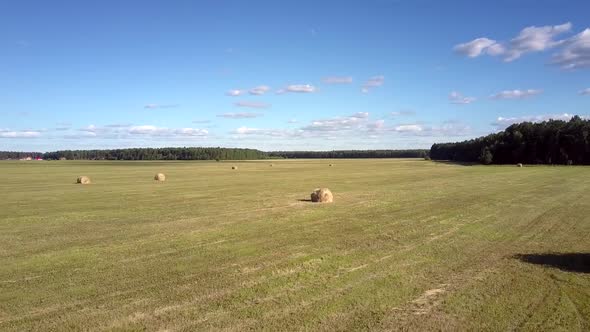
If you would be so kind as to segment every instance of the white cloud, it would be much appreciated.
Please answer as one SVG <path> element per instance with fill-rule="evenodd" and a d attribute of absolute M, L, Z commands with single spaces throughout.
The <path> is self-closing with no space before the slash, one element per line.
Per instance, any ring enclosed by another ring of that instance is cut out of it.
<path fill-rule="evenodd" d="M 374 131 L 378 131 L 384 128 L 385 126 L 385 120 L 381 119 L 374 122 L 370 123 L 367 124 L 367 130 L 372 132 Z"/>
<path fill-rule="evenodd" d="M 295 137 L 300 135 L 300 131 L 296 130 L 282 129 L 265 129 L 246 127 L 241 127 L 234 130 L 233 133 L 242 136 L 250 136 L 254 135 L 259 136 L 282 137 L 286 138 L 289 137 Z"/>
<path fill-rule="evenodd" d="M 582 90 L 578 93 L 581 95 L 590 95 L 590 88 L 587 88 Z"/>
<path fill-rule="evenodd" d="M 189 128 L 181 128 L 173 131 L 172 133 L 179 136 L 196 137 L 206 137 L 209 133 L 207 129 Z"/>
<path fill-rule="evenodd" d="M 419 123 L 398 125 L 390 129 L 390 130 L 406 136 L 433 137 L 458 137 L 470 135 L 472 132 L 471 127 L 461 122 L 455 121 L 446 121 L 439 125 L 427 125 Z"/>
<path fill-rule="evenodd" d="M 491 96 L 492 99 L 523 99 L 531 97 L 542 93 L 542 90 L 532 89 L 525 90 L 521 90 L 515 89 L 517 90 L 505 90 Z"/>
<path fill-rule="evenodd" d="M 561 34 L 570 31 L 572 27 L 571 23 L 568 22 L 564 24 L 553 26 L 534 27 L 536 26 L 528 27 L 522 30 L 517 37 L 513 38 L 510 42 L 506 52 L 505 61 L 512 61 L 519 58 L 524 54 L 534 52 L 539 52 L 559 45 L 563 43 L 563 40 L 555 40 L 554 38 Z"/>
<path fill-rule="evenodd" d="M 159 133 L 162 133 L 168 130 L 167 128 L 161 128 L 151 125 L 142 125 L 138 126 L 133 126 L 129 128 L 129 134 L 136 135 L 145 135 L 149 134 L 151 135 Z"/>
<path fill-rule="evenodd" d="M 275 144 L 284 144 L 279 142 L 310 142 L 308 143 L 299 143 L 306 147 L 312 142 L 325 141 L 354 142 L 361 140 L 375 140 L 379 141 L 395 139 L 397 141 L 410 141 L 414 138 L 428 143 L 428 137 L 443 137 L 447 139 L 462 137 L 472 134 L 470 127 L 459 122 L 444 122 L 438 125 L 431 126 L 420 123 L 399 124 L 394 126 L 388 126 L 385 120 L 381 119 L 374 121 L 370 121 L 368 112 L 359 112 L 351 115 L 311 121 L 309 124 L 296 128 L 270 128 L 240 127 L 232 131 L 234 139 L 242 140 L 248 138 L 259 140 L 263 137 L 276 138 Z"/>
<path fill-rule="evenodd" d="M 367 112 L 358 112 L 350 116 L 351 117 L 353 118 L 364 119 L 369 117 L 369 113 Z"/>
<path fill-rule="evenodd" d="M 248 92 L 252 95 L 262 95 L 269 91 L 270 89 L 270 87 L 263 85 L 252 88 Z"/>
<path fill-rule="evenodd" d="M 401 125 L 394 127 L 394 131 L 399 132 L 421 132 L 425 129 L 424 128 L 422 125 L 416 124 L 408 124 L 404 125 Z"/>
<path fill-rule="evenodd" d="M 80 131 L 89 132 L 95 133 L 98 129 L 95 125 L 92 124 L 88 126 L 83 128 L 79 129 Z"/>
<path fill-rule="evenodd" d="M 353 82 L 353 78 L 348 76 L 340 77 L 342 76 L 333 76 L 331 77 L 325 77 L 322 79 L 323 83 L 328 84 L 349 84 Z"/>
<path fill-rule="evenodd" d="M 590 67 L 590 28 L 587 29 L 565 41 L 563 49 L 555 55 L 553 57 L 552 62 L 558 65 L 562 68 L 571 70 Z"/>
<path fill-rule="evenodd" d="M 285 92 L 302 93 L 313 93 L 317 91 L 316 87 L 312 85 L 308 84 L 296 84 L 294 85 L 290 85 L 288 86 L 284 89 L 278 90 L 281 91 Z"/>
<path fill-rule="evenodd" d="M 467 97 L 456 91 L 452 91 L 449 95 L 449 101 L 453 104 L 469 104 L 475 101 L 477 99 L 474 97 Z"/>
<path fill-rule="evenodd" d="M 288 123 L 292 124 L 297 123 L 298 123 L 298 120 L 294 119 L 290 119 L 289 121 L 288 119 Z"/>
<path fill-rule="evenodd" d="M 556 40 L 557 36 L 562 34 L 571 30 L 572 24 L 568 22 L 560 25 L 535 27 L 537 26 L 532 26 L 522 29 L 518 35 L 506 43 L 497 42 L 496 40 L 484 37 L 478 38 L 468 42 L 459 44 L 454 47 L 455 51 L 468 57 L 474 58 L 483 55 L 498 56 L 502 56 L 505 62 L 510 62 L 515 60 L 527 53 L 540 52 L 565 44 L 565 40 Z"/>
<path fill-rule="evenodd" d="M 204 129 L 192 128 L 187 128 L 171 129 L 164 127 L 159 127 L 152 125 L 142 125 L 140 126 L 133 126 L 128 129 L 127 132 L 129 135 L 152 136 L 173 137 L 177 136 L 188 137 L 204 137 L 208 135 L 208 130 Z"/>
<path fill-rule="evenodd" d="M 563 114 L 554 114 L 538 115 L 515 117 L 498 117 L 495 122 L 490 124 L 498 130 L 502 130 L 511 125 L 516 123 L 527 122 L 541 122 L 551 120 L 560 120 L 569 121 L 575 114 L 561 113 Z M 586 116 L 582 118 L 587 118 Z"/>
<path fill-rule="evenodd" d="M 238 107 L 258 108 L 268 108 L 272 105 L 260 102 L 244 101 L 240 101 L 233 104 Z"/>
<path fill-rule="evenodd" d="M 503 47 L 494 40 L 490 39 L 483 37 L 485 38 L 478 38 L 466 43 L 462 43 L 455 46 L 454 50 L 459 53 L 472 58 L 479 56 L 483 54 L 495 55 L 503 52 Z"/>
<path fill-rule="evenodd" d="M 332 132 L 346 130 L 358 129 L 365 125 L 367 121 L 368 116 L 368 112 L 361 112 L 345 117 L 338 117 L 330 119 L 318 120 L 313 121 L 308 125 L 302 128 L 302 130 L 307 131 L 317 131 Z"/>
<path fill-rule="evenodd" d="M 177 104 L 156 104 L 152 103 L 150 104 L 146 104 L 144 107 L 144 108 L 149 109 L 160 109 L 175 108 L 180 106 Z"/>
<path fill-rule="evenodd" d="M 231 89 L 233 90 L 228 90 L 225 94 L 228 96 L 239 96 L 243 94 L 244 92 L 243 90 L 235 89 Z"/>
<path fill-rule="evenodd" d="M 72 134 L 64 135 L 63 138 L 70 139 L 96 138 L 107 139 L 130 139 L 138 137 L 146 138 L 155 137 L 162 139 L 173 139 L 179 137 L 198 137 L 202 138 L 207 137 L 208 133 L 207 129 L 191 128 L 174 128 L 160 127 L 152 125 L 135 125 L 135 126 L 124 124 L 112 124 L 114 125 L 98 126 L 92 125 L 79 129 L 78 128 L 79 134 Z"/>
<path fill-rule="evenodd" d="M 238 113 L 225 113 L 217 115 L 219 117 L 231 119 L 237 119 L 254 118 L 263 116 L 263 114 L 259 113 L 244 112 L 240 112 Z"/>
<path fill-rule="evenodd" d="M 28 130 L 20 131 L 0 130 L 0 138 L 36 138 L 41 136 L 41 132 L 39 131 Z"/>

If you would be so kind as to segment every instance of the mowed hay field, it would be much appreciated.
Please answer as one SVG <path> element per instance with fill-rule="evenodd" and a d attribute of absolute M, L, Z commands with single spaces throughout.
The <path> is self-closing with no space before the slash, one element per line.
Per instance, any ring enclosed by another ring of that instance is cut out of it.
<path fill-rule="evenodd" d="M 590 167 L 462 166 L 418 160 L 274 160 L 245 162 L 114 162 L 88 161 L 0 162 L 0 331 L 120 330 L 361 330 L 590 330 Z M 333 204 L 316 204 L 308 201 L 313 188 L 329 187 L 335 196 Z M 79 175 L 90 176 L 92 185 L 74 184 Z M 166 174 L 166 182 L 153 181 L 157 172 Z"/>

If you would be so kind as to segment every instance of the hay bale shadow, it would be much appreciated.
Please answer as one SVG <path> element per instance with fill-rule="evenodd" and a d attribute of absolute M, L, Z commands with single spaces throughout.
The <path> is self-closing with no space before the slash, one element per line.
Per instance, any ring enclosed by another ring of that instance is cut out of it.
<path fill-rule="evenodd" d="M 545 253 L 541 254 L 519 254 L 512 257 L 530 264 L 541 265 L 543 266 L 557 268 L 563 271 L 569 272 L 590 273 L 590 253 Z"/>
<path fill-rule="evenodd" d="M 297 201 L 302 202 L 312 202 L 312 200 L 310 199 L 300 199 Z"/>

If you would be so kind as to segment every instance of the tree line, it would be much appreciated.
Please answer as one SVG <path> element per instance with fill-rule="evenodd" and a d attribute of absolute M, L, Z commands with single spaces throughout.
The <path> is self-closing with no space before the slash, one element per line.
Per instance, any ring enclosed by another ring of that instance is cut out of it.
<path fill-rule="evenodd" d="M 292 159 L 300 158 L 309 159 L 320 158 L 324 159 L 331 158 L 344 158 L 348 159 L 363 158 L 425 158 L 428 154 L 428 150 L 414 149 L 416 150 L 346 150 L 324 151 L 277 151 L 267 153 L 271 157 L 285 158 Z"/>
<path fill-rule="evenodd" d="M 570 121 L 551 120 L 538 123 L 526 122 L 511 125 L 503 131 L 474 139 L 453 143 L 434 144 L 430 151 L 430 157 L 434 160 L 446 160 L 462 162 L 479 162 L 483 164 L 514 164 L 518 163 L 537 164 L 590 165 L 590 120 L 585 120 L 575 115 Z"/>
<path fill-rule="evenodd" d="M 57 159 L 78 160 L 238 160 L 261 159 L 265 158 L 265 154 L 261 151 L 253 149 L 222 148 L 181 147 L 183 148 L 135 148 L 123 149 L 101 150 L 68 150 L 49 152 L 43 155 L 44 159 L 57 160 Z"/>
<path fill-rule="evenodd" d="M 43 157 L 43 153 L 37 152 L 29 152 L 7 151 L 0 151 L 0 160 L 15 159 L 22 159 L 27 158 L 29 157 L 34 159 L 37 158 L 41 158 Z"/>
<path fill-rule="evenodd" d="M 336 151 L 289 151 L 265 152 L 253 149 L 221 148 L 181 147 L 183 148 L 140 148 L 93 150 L 65 150 L 45 153 L 33 152 L 0 152 L 0 159 L 22 159 L 27 157 L 54 160 L 64 159 L 69 160 L 248 160 L 278 158 L 422 158 L 427 156 L 428 150 L 358 150 Z"/>

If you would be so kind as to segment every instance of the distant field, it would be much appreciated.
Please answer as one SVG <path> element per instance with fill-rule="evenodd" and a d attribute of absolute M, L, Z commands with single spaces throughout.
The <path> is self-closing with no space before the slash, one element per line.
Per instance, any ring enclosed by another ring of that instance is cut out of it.
<path fill-rule="evenodd" d="M 117 330 L 197 330 L 201 329 L 332 330 L 370 329 L 377 330 L 590 330 L 590 167 L 568 167 L 462 166 L 416 160 L 282 160 L 242 162 L 106 162 L 92 161 L 0 162 L 0 330 L 12 331 Z M 328 186 L 335 195 L 335 204 L 319 205 L 306 201 L 314 187 Z M 93 184 L 85 186 L 73 184 L 79 174 L 91 177 Z M 168 181 L 158 184 L 152 179 L 156 172 L 165 172 Z"/>

